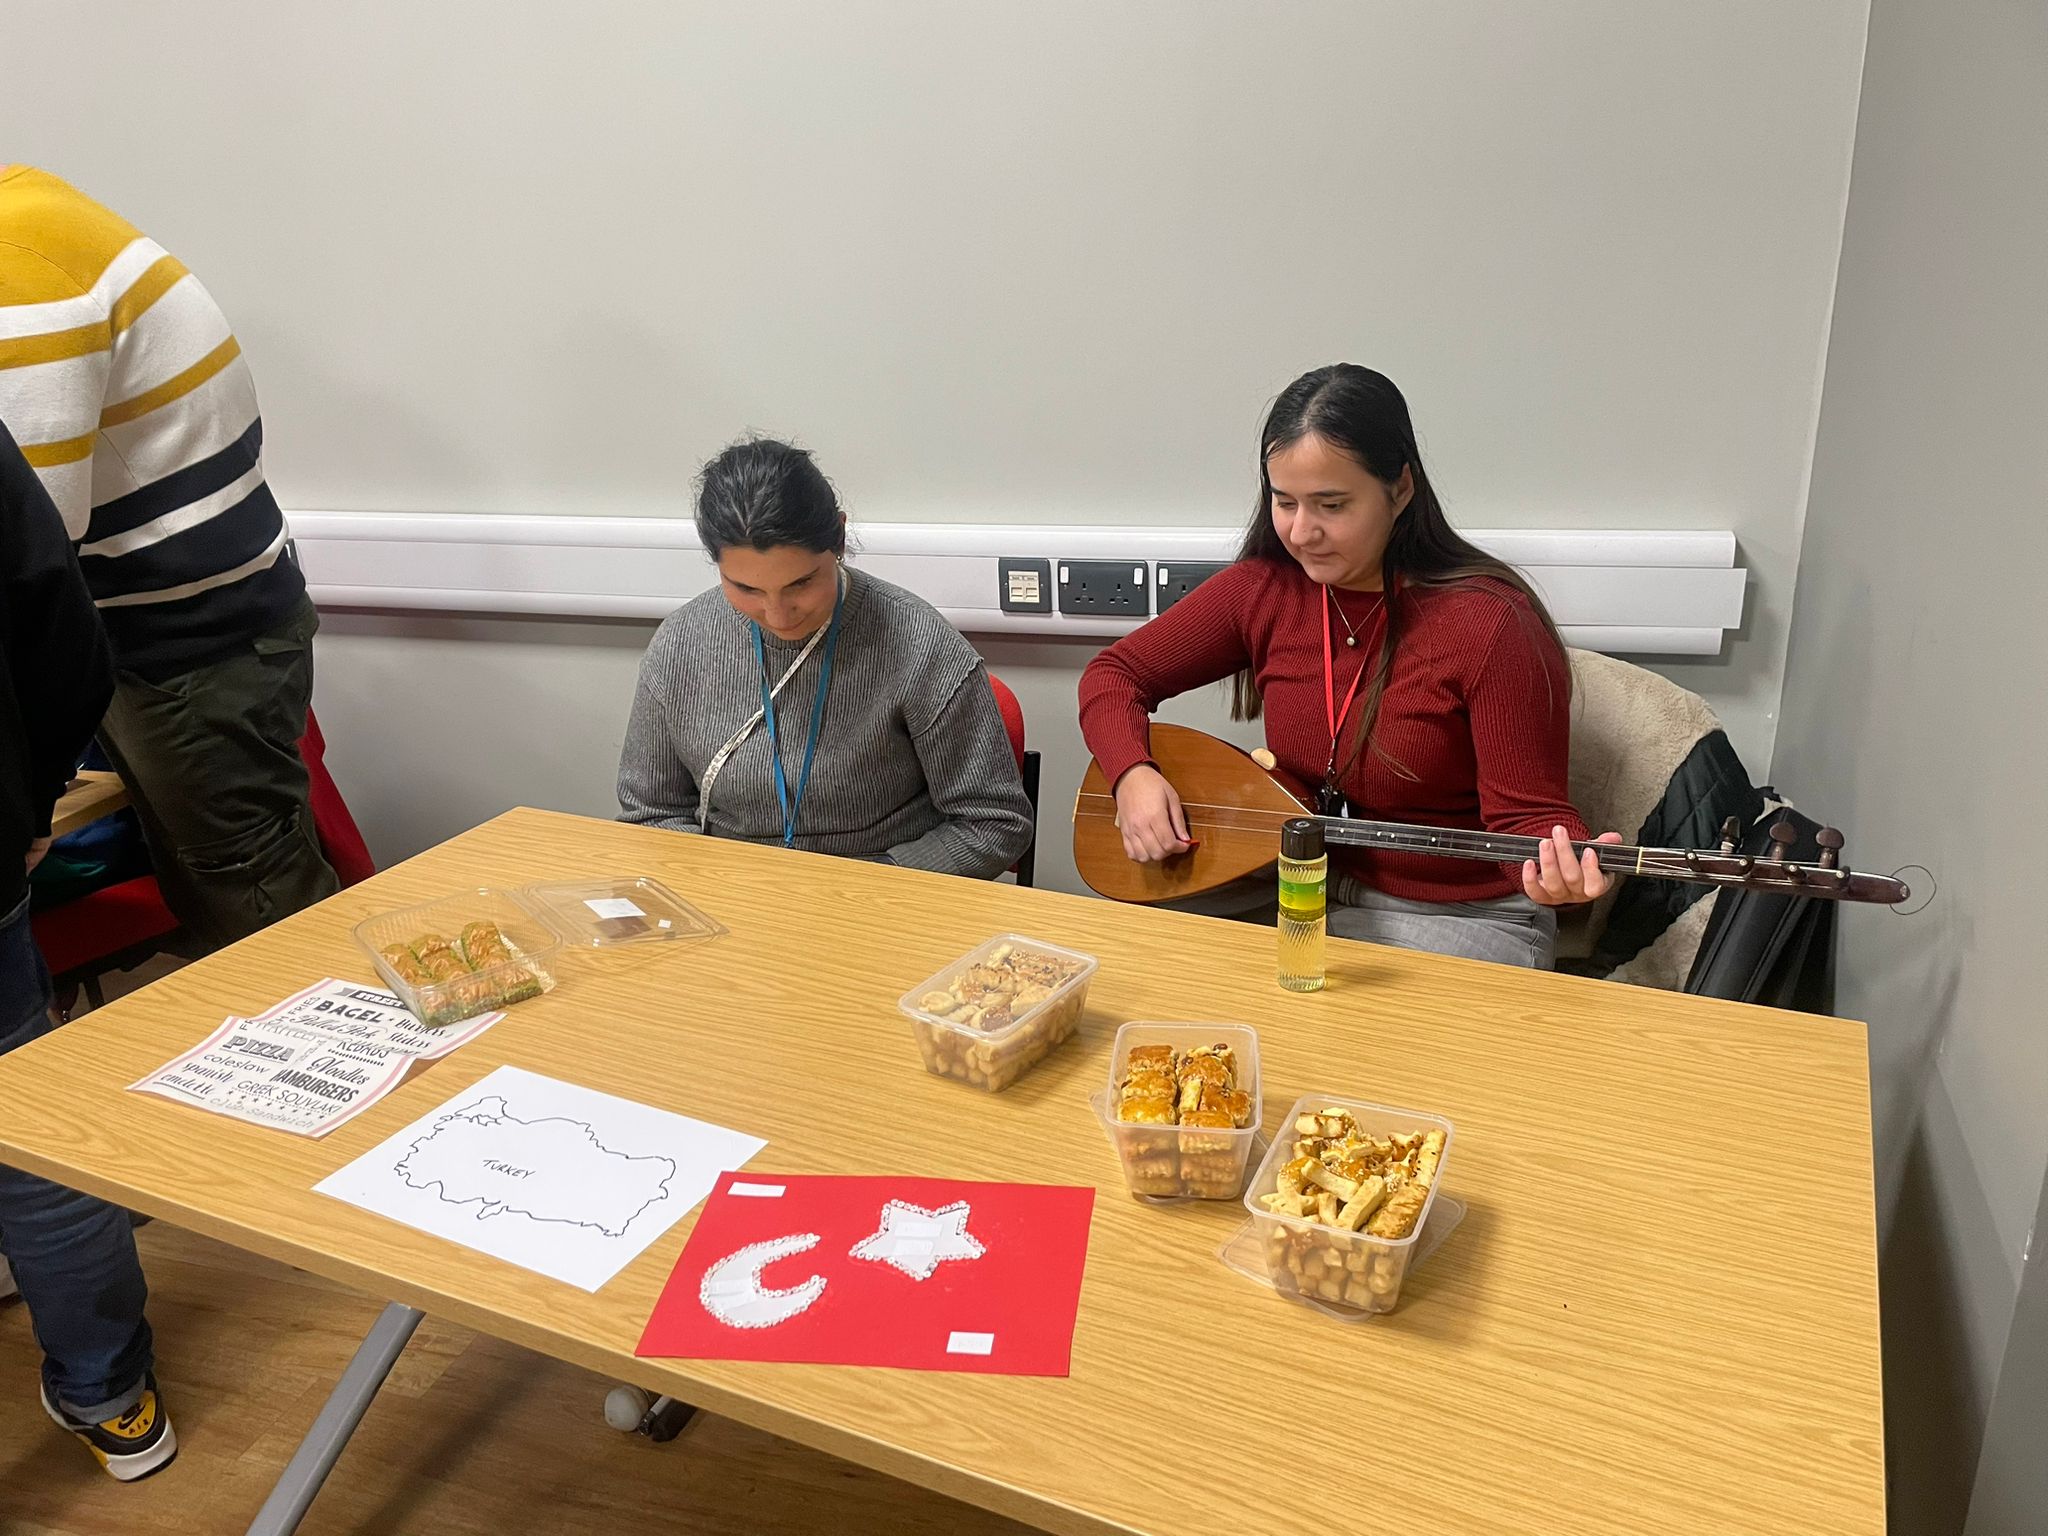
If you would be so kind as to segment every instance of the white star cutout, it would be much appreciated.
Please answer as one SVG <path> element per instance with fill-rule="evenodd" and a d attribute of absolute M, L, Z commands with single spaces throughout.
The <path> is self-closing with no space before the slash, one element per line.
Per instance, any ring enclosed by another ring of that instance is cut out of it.
<path fill-rule="evenodd" d="M 928 1279 L 942 1261 L 978 1259 L 985 1253 L 982 1245 L 966 1231 L 971 1209 L 966 1202 L 955 1202 L 934 1211 L 892 1199 L 882 1209 L 880 1229 L 852 1247 L 852 1257 L 890 1264 L 916 1280 Z"/>

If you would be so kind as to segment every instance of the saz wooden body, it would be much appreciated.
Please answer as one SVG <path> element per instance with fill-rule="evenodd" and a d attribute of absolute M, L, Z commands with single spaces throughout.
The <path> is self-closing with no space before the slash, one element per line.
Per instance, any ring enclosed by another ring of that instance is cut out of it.
<path fill-rule="evenodd" d="M 1142 904 L 1159 903 L 1200 893 L 1263 870 L 1275 861 L 1281 819 L 1309 814 L 1309 792 L 1282 773 L 1266 771 L 1241 749 L 1197 730 L 1155 722 L 1150 726 L 1151 758 L 1184 799 L 1196 848 L 1158 864 L 1132 861 L 1124 851 L 1111 787 L 1098 763 L 1090 761 L 1077 797 L 1074 820 L 1074 855 L 1078 873 L 1089 887 L 1109 899 Z"/>

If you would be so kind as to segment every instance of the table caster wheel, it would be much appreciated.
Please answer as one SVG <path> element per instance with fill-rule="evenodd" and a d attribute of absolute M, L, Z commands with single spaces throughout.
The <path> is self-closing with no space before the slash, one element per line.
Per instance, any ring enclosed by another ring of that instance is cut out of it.
<path fill-rule="evenodd" d="M 604 1402 L 604 1418 L 609 1427 L 625 1433 L 638 1432 L 642 1421 L 652 1407 L 655 1399 L 653 1395 L 637 1387 L 622 1384 L 613 1388 L 607 1395 Z"/>
<path fill-rule="evenodd" d="M 697 1411 L 694 1406 L 667 1396 L 657 1396 L 634 1386 L 621 1384 L 608 1393 L 604 1406 L 605 1420 L 610 1427 L 623 1432 L 642 1434 L 655 1443 L 663 1443 L 675 1438 L 694 1417 Z"/>

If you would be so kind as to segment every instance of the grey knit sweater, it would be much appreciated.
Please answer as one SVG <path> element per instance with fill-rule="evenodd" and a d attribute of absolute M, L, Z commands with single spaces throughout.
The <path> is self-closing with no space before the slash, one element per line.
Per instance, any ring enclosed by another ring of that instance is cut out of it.
<path fill-rule="evenodd" d="M 911 867 L 991 879 L 1014 863 L 1030 839 L 1030 809 L 992 691 L 975 649 L 921 598 L 849 567 L 839 641 L 812 776 L 798 816 L 795 847 L 817 852 L 880 859 Z M 617 782 L 622 821 L 698 832 L 699 789 L 710 761 L 729 736 L 761 706 L 761 685 L 750 625 L 715 589 L 692 600 L 661 624 L 642 662 Z M 765 724 L 732 755 L 715 780 L 706 830 L 714 835 L 779 845 L 784 831 Z M 795 795 L 824 653 L 821 644 L 775 700 L 786 782 Z M 763 634 L 771 685 L 803 646 Z"/>

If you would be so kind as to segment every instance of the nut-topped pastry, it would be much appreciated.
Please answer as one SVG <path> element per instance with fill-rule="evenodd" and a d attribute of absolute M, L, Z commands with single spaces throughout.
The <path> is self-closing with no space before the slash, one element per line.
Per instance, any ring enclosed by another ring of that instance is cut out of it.
<path fill-rule="evenodd" d="M 928 1070 L 994 1091 L 1006 1088 L 1076 1029 L 1085 1001 L 1085 987 L 1072 985 L 1092 967 L 1089 959 L 1011 939 L 994 942 L 949 975 L 944 973 L 925 989 L 903 1000 Z"/>
<path fill-rule="evenodd" d="M 1129 1186 L 1136 1195 L 1228 1199 L 1238 1194 L 1251 1145 L 1243 1132 L 1256 1123 L 1257 1106 L 1252 1094 L 1238 1083 L 1239 1063 L 1235 1047 L 1217 1041 L 1178 1049 L 1165 1043 L 1130 1046 L 1118 1068 L 1108 1114 L 1123 1125 L 1162 1128 L 1157 1132 L 1121 1132 L 1113 1138 L 1123 1159 Z"/>
<path fill-rule="evenodd" d="M 1338 1106 L 1320 1107 L 1311 1099 L 1281 1133 L 1292 1137 L 1274 1175 L 1275 1188 L 1257 1201 L 1269 1212 L 1302 1224 L 1268 1223 L 1264 1238 L 1269 1269 L 1278 1288 L 1350 1308 L 1381 1312 L 1393 1306 L 1412 1250 L 1369 1241 L 1399 1242 L 1415 1234 L 1446 1149 L 1444 1132 L 1436 1127 L 1412 1132 L 1366 1133 L 1351 1112 Z"/>

